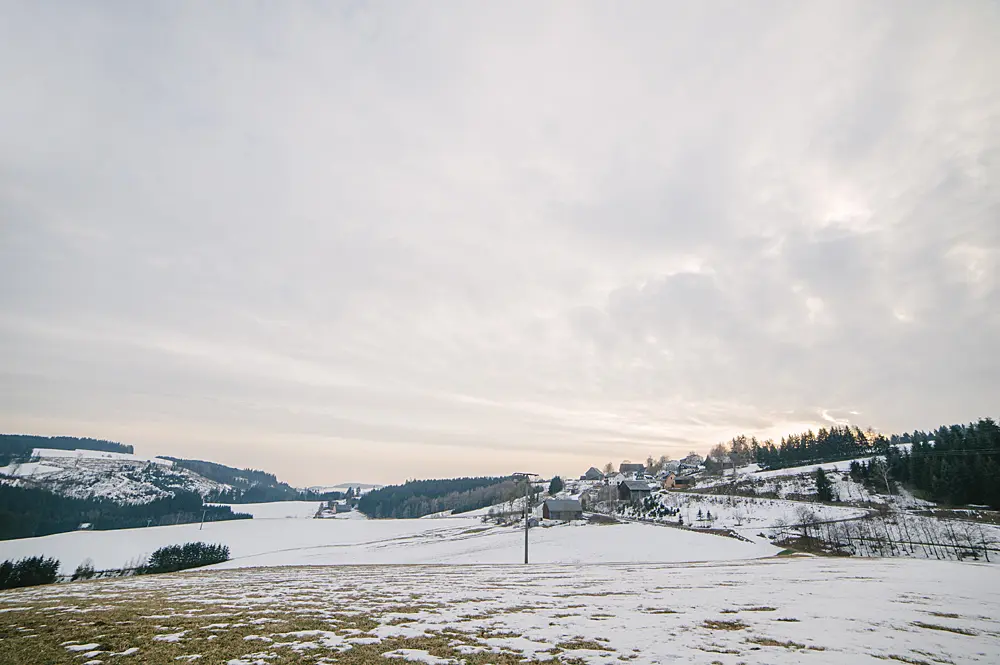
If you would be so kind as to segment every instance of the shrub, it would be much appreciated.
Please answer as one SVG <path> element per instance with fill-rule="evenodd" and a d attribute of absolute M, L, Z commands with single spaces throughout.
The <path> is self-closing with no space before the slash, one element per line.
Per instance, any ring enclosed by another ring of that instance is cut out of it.
<path fill-rule="evenodd" d="M 55 582 L 60 564 L 57 559 L 38 556 L 33 557 L 27 557 L 15 562 L 8 560 L 0 564 L 0 589 L 6 589 L 47 584 Z"/>
<path fill-rule="evenodd" d="M 71 578 L 72 581 L 83 580 L 89 580 L 95 576 L 95 570 L 91 559 L 88 558 L 79 564 Z"/>
<path fill-rule="evenodd" d="M 166 546 L 155 551 L 150 557 L 148 562 L 138 572 L 142 574 L 173 572 L 227 561 L 230 557 L 228 547 L 220 544 L 211 544 L 200 542 L 193 542 L 182 545 Z"/>

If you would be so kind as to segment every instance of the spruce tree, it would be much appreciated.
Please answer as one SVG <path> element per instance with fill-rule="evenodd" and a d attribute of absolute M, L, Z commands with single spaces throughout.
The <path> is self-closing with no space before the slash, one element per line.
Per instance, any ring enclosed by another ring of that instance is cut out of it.
<path fill-rule="evenodd" d="M 823 502 L 828 502 L 833 501 L 833 493 L 832 484 L 822 467 L 817 467 L 815 475 L 816 488 L 819 500 Z"/>
<path fill-rule="evenodd" d="M 555 495 L 562 491 L 564 487 L 564 483 L 559 476 L 554 476 L 550 482 L 548 491 L 550 495 Z"/>

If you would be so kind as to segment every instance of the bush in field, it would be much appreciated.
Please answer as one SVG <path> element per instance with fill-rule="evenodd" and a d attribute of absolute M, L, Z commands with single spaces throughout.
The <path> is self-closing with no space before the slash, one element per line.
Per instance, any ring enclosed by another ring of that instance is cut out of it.
<path fill-rule="evenodd" d="M 24 558 L 16 562 L 8 560 L 0 564 L 0 589 L 6 589 L 47 584 L 55 582 L 60 564 L 56 559 L 38 556 Z"/>
<path fill-rule="evenodd" d="M 148 562 L 138 572 L 143 574 L 171 572 L 223 562 L 229 560 L 230 556 L 228 547 L 220 544 L 211 544 L 200 542 L 192 542 L 181 545 L 166 546 L 155 551 L 150 557 Z"/>
<path fill-rule="evenodd" d="M 93 578 L 96 574 L 92 560 L 88 558 L 79 564 L 71 578 L 72 581 L 83 580 L 87 580 Z"/>

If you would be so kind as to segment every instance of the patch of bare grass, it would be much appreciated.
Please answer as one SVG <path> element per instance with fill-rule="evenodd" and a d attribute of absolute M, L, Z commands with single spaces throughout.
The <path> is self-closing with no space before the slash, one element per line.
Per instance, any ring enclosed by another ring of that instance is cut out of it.
<path fill-rule="evenodd" d="M 747 639 L 747 642 L 757 644 L 761 646 L 776 647 L 780 647 L 788 649 L 802 649 L 807 648 L 805 644 L 798 643 L 791 641 L 782 642 L 771 638 L 754 636 Z"/>
<path fill-rule="evenodd" d="M 593 640 L 585 640 L 581 638 L 575 638 L 575 639 L 562 642 L 556 644 L 557 648 L 567 651 L 580 650 L 611 651 L 610 647 Z"/>
<path fill-rule="evenodd" d="M 703 622 L 704 627 L 715 630 L 722 630 L 733 631 L 747 629 L 749 625 L 740 620 L 712 620 L 710 619 Z"/>
<path fill-rule="evenodd" d="M 893 660 L 899 662 L 906 663 L 909 665 L 932 665 L 926 661 L 925 661 L 896 654 L 883 655 L 871 654 L 876 658 L 883 660 Z"/>
<path fill-rule="evenodd" d="M 978 633 L 959 627 L 952 627 L 935 624 L 931 624 L 919 621 L 914 621 L 912 625 L 925 629 L 941 631 L 970 636 L 976 636 Z"/>

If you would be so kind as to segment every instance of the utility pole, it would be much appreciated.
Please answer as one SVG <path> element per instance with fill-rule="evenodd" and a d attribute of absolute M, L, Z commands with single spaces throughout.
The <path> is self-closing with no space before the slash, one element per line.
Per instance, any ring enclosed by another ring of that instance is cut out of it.
<path fill-rule="evenodd" d="M 204 511 L 203 509 L 203 513 L 199 530 L 202 530 L 207 512 L 206 508 Z"/>
<path fill-rule="evenodd" d="M 516 478 L 523 478 L 525 482 L 524 520 L 524 534 L 525 538 L 524 547 L 524 565 L 529 563 L 528 551 L 529 513 L 529 503 L 530 477 L 538 475 L 531 473 L 518 472 L 511 475 Z"/>

